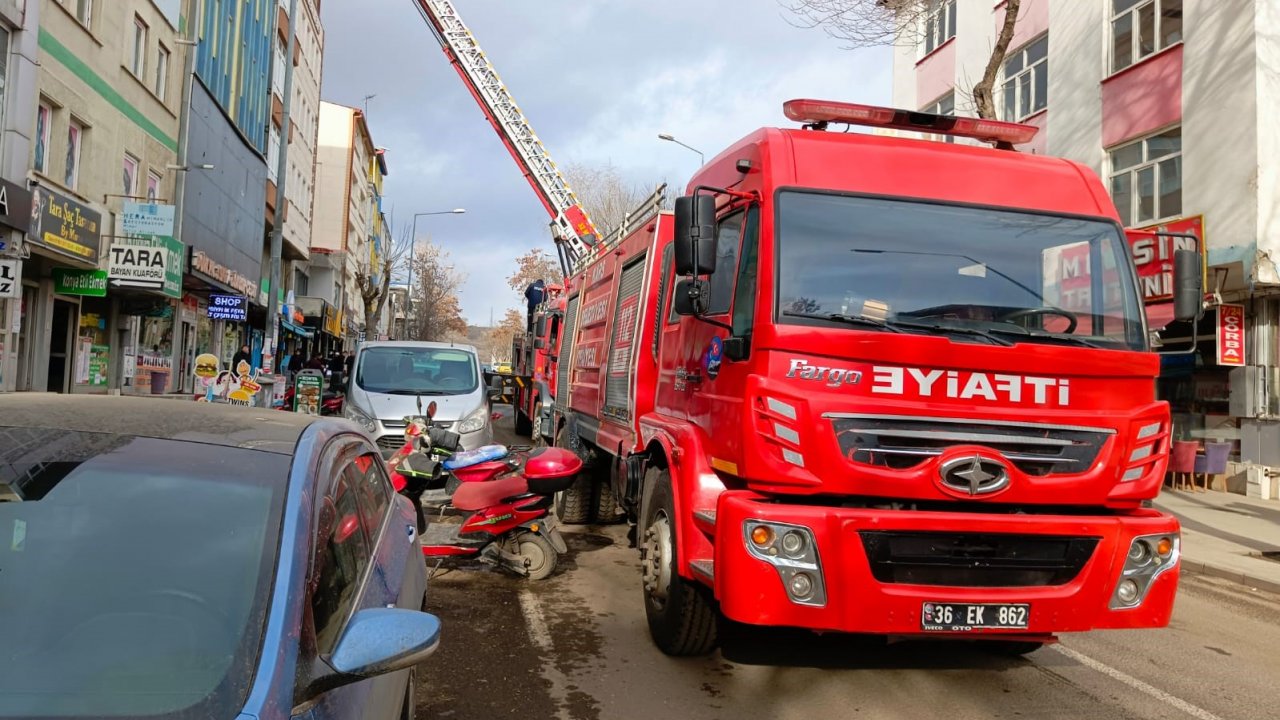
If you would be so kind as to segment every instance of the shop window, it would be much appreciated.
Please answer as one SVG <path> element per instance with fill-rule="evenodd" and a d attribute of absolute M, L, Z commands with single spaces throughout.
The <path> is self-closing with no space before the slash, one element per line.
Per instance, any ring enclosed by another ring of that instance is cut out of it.
<path fill-rule="evenodd" d="M 1181 128 L 1174 128 L 1156 135 L 1126 144 L 1109 151 L 1111 195 L 1124 225 L 1129 227 L 1150 225 L 1158 221 L 1178 217 L 1182 212 L 1182 165 Z"/>
<path fill-rule="evenodd" d="M 48 154 L 52 120 L 52 110 L 48 105 L 41 103 L 38 108 L 37 116 L 36 139 L 33 166 L 37 172 L 46 173 L 48 169 Z"/>
<path fill-rule="evenodd" d="M 1009 56 L 1004 65 L 1004 81 L 1001 86 L 1003 99 L 1002 118 L 1008 121 L 1018 122 L 1045 109 L 1047 105 L 1047 84 L 1048 64 L 1047 59 L 1048 35 L 1045 34 Z"/>
<path fill-rule="evenodd" d="M 64 181 L 66 187 L 73 190 L 77 189 L 83 140 L 85 135 L 83 125 L 72 118 L 68 125 L 66 163 Z"/>
<path fill-rule="evenodd" d="M 928 4 L 925 10 L 922 23 L 922 37 L 921 41 L 922 55 L 927 55 L 956 35 L 957 8 L 955 0 L 928 0 Z"/>
<path fill-rule="evenodd" d="M 1112 0 L 1112 17 L 1111 21 L 1112 47 L 1111 72 L 1117 72 L 1183 40 L 1183 0 Z"/>

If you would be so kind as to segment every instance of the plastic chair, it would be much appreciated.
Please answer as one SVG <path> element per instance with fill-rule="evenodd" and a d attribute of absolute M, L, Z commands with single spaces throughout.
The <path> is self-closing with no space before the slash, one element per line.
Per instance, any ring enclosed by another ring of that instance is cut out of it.
<path fill-rule="evenodd" d="M 1227 463 L 1231 442 L 1211 442 L 1206 445 L 1205 454 L 1195 457 L 1194 470 L 1195 475 L 1204 477 L 1204 488 L 1207 492 L 1219 476 L 1223 477 L 1222 490 L 1226 491 L 1226 485 L 1225 474 L 1227 470 Z M 1196 488 L 1196 479 L 1193 479 L 1193 488 Z"/>
<path fill-rule="evenodd" d="M 1196 460 L 1199 443 L 1194 441 L 1174 441 L 1172 450 L 1169 469 L 1173 476 L 1172 486 L 1175 490 L 1179 488 L 1180 479 L 1184 485 L 1189 481 L 1194 482 L 1192 475 L 1195 471 Z"/>

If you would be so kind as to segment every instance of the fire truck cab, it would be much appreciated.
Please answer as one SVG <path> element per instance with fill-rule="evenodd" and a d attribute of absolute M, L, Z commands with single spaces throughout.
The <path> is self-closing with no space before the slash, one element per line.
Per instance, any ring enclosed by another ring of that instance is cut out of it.
<path fill-rule="evenodd" d="M 1002 647 L 1029 652 L 1063 632 L 1167 625 L 1179 575 L 1179 527 L 1176 519 L 1145 506 L 1161 487 L 1171 440 L 1169 407 L 1153 396 L 1159 358 L 1150 352 L 1143 308 L 1124 231 L 1107 193 L 1092 170 L 1068 160 L 1012 152 L 1036 132 L 1028 126 L 799 99 L 784 108 L 801 129 L 760 129 L 719 154 L 695 175 L 673 213 L 654 213 L 575 276 L 567 301 L 556 410 L 561 444 L 581 451 L 595 469 L 595 497 L 616 501 L 636 524 L 649 626 L 656 644 L 668 654 L 698 654 L 715 646 L 718 614 L 742 623 L 901 636 L 926 635 L 1004 641 Z M 1177 314 L 1190 319 L 1201 309 L 1200 261 L 1195 251 L 1177 256 Z M 830 124 L 854 124 L 966 137 L 993 143 L 996 148 L 860 133 L 824 132 Z"/>

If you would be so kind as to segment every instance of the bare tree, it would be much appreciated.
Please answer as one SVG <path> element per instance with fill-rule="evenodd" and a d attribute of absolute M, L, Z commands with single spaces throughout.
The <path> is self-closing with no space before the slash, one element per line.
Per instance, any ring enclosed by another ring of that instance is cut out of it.
<path fill-rule="evenodd" d="M 498 325 L 490 329 L 484 343 L 493 358 L 501 362 L 510 362 L 514 336 L 525 333 L 526 327 L 526 317 L 518 310 L 508 308 Z"/>
<path fill-rule="evenodd" d="M 507 279 L 509 286 L 522 298 L 525 290 L 530 284 L 539 279 L 549 283 L 558 283 L 563 281 L 563 274 L 558 260 L 542 248 L 534 248 L 516 259 L 517 269 Z"/>
<path fill-rule="evenodd" d="M 419 243 L 413 259 L 414 285 L 410 290 L 412 297 L 409 308 L 412 312 L 412 322 L 408 339 L 427 341 L 438 341 L 446 339 L 454 333 L 467 333 L 467 325 L 462 315 L 458 292 L 466 276 L 451 263 L 447 252 L 432 243 L 428 237 L 426 243 Z"/>
<path fill-rule="evenodd" d="M 378 259 L 379 263 L 376 267 L 367 260 L 357 267 L 355 278 L 358 290 L 363 300 L 365 332 L 375 337 L 388 296 L 391 278 L 407 267 L 411 240 L 410 230 L 405 228 L 398 243 L 391 244 Z"/>
<path fill-rule="evenodd" d="M 598 231 L 604 236 L 621 224 L 626 215 L 648 197 L 651 191 L 627 182 L 612 164 L 593 166 L 575 163 L 565 167 L 562 171 L 567 181 Z"/>
<path fill-rule="evenodd" d="M 938 21 L 935 14 L 946 5 L 944 0 L 779 0 L 781 5 L 796 16 L 796 26 L 820 29 L 829 36 L 844 41 L 847 49 L 899 44 L 917 45 L 927 33 L 932 31 Z M 978 118 L 993 119 L 997 117 L 994 89 L 1013 36 L 1022 0 L 1006 0 L 1003 21 L 982 76 L 969 90 Z"/>

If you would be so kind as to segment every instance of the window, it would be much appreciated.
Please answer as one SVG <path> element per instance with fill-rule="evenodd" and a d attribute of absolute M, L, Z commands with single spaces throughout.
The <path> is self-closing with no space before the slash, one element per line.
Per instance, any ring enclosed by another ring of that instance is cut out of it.
<path fill-rule="evenodd" d="M 78 175 L 81 153 L 81 148 L 84 132 L 84 128 L 80 123 L 73 119 L 68 124 L 66 163 L 64 183 L 69 189 L 76 189 L 78 181 Z"/>
<path fill-rule="evenodd" d="M 748 212 L 742 250 L 742 262 L 737 274 L 737 283 L 735 288 L 732 319 L 732 335 L 739 337 L 750 334 L 754 318 L 758 256 L 759 212 L 758 207 L 752 207 Z"/>
<path fill-rule="evenodd" d="M 1175 128 L 1165 132 L 1115 148 L 1109 152 L 1111 171 L 1111 194 L 1123 224 L 1128 227 L 1147 225 L 1160 220 L 1178 216 L 1182 213 L 1181 194 L 1181 128 Z"/>
<path fill-rule="evenodd" d="M 1112 73 L 1117 72 L 1157 52 L 1180 42 L 1183 36 L 1183 0 L 1112 0 Z"/>
<path fill-rule="evenodd" d="M 710 276 L 709 283 L 708 315 L 719 315 L 729 312 L 732 300 L 744 215 L 740 210 L 720 220 L 717 232 L 715 273 Z"/>
<path fill-rule="evenodd" d="M 382 472 L 382 459 L 371 454 L 366 454 L 355 458 L 349 463 L 344 471 L 348 481 L 357 492 L 362 522 L 372 539 L 382 526 L 383 519 L 390 505 L 391 492 L 388 478 Z"/>
<path fill-rule="evenodd" d="M 139 161 L 131 155 L 125 154 L 123 162 L 122 191 L 125 196 L 132 197 L 137 196 L 137 179 L 139 167 Z"/>
<path fill-rule="evenodd" d="M 0 25 L 0 126 L 3 126 L 5 100 L 6 96 L 7 72 L 10 32 L 2 25 Z"/>
<path fill-rule="evenodd" d="M 140 79 L 144 78 L 148 27 L 140 17 L 135 16 L 134 25 L 134 34 L 131 63 L 130 68 L 133 74 Z"/>
<path fill-rule="evenodd" d="M 673 282 L 672 275 L 672 266 L 674 254 L 674 243 L 667 245 L 663 253 L 661 263 L 660 287 L 657 302 L 657 310 L 655 314 L 654 333 L 652 344 L 652 353 L 655 361 L 658 357 L 658 353 L 663 324 L 660 319 L 664 317 L 664 310 L 670 301 Z M 668 317 L 666 324 L 670 324 L 673 320 Z"/>
<path fill-rule="evenodd" d="M 61 2 L 77 19 L 81 24 L 87 28 L 91 26 L 92 9 L 93 5 L 92 0 L 61 0 Z"/>
<path fill-rule="evenodd" d="M 1004 81 L 1002 85 L 1003 103 L 1003 119 L 1013 122 L 1020 121 L 1045 109 L 1047 102 L 1047 57 L 1048 35 L 1046 34 L 1028 44 L 1022 49 L 1010 55 L 1004 66 Z"/>
<path fill-rule="evenodd" d="M 42 103 L 38 106 L 37 119 L 35 153 L 33 166 L 36 171 L 43 173 L 47 172 L 48 164 L 48 150 L 52 118 L 52 109 L 47 105 Z"/>
<path fill-rule="evenodd" d="M 171 54 L 169 50 L 160 44 L 157 58 L 155 84 L 154 92 L 161 101 L 165 101 L 167 97 L 168 71 L 169 63 Z"/>
<path fill-rule="evenodd" d="M 955 0 L 929 0 L 928 7 L 925 11 L 923 26 L 923 54 L 927 55 L 955 36 L 957 12 Z"/>
<path fill-rule="evenodd" d="M 148 173 L 146 198 L 149 203 L 155 203 L 160 197 L 160 187 L 162 180 L 161 176 L 153 171 Z"/>
<path fill-rule="evenodd" d="M 941 97 L 933 103 L 923 108 L 921 112 L 940 115 L 955 115 L 954 91 L 951 91 Z M 951 135 L 932 135 L 933 139 L 948 143 L 955 143 L 955 136 Z"/>
<path fill-rule="evenodd" d="M 318 568 L 311 599 L 317 646 L 322 653 L 332 650 L 351 610 L 356 602 L 361 579 L 369 563 L 370 551 L 362 525 L 358 500 L 348 478 L 344 474 L 334 487 L 335 496 L 324 500 L 323 521 L 330 520 L 322 527 L 326 534 L 316 545 L 320 556 L 314 566 Z"/>

